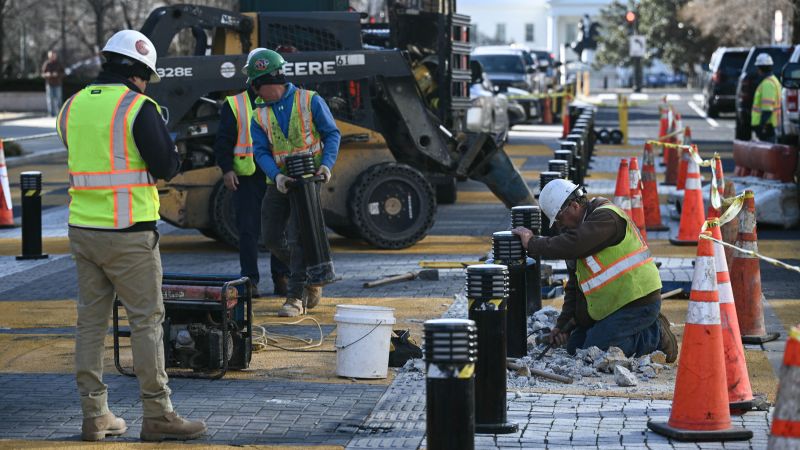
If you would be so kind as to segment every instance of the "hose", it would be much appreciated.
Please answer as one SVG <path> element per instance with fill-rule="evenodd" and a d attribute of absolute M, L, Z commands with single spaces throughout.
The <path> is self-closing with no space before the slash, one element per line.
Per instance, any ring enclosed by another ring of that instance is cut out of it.
<path fill-rule="evenodd" d="M 253 327 L 252 348 L 253 353 L 267 350 L 267 347 L 274 347 L 282 350 L 296 352 L 314 352 L 335 353 L 335 350 L 316 349 L 322 345 L 324 338 L 324 334 L 318 321 L 312 317 L 306 316 L 292 322 L 267 322 L 261 325 L 256 325 Z M 295 336 L 277 333 L 268 332 L 265 327 L 273 325 L 295 325 L 307 320 L 311 320 L 317 326 L 319 333 L 319 340 L 315 342 L 312 338 L 306 339 Z M 298 343 L 303 344 L 298 346 L 288 346 L 289 343 Z"/>

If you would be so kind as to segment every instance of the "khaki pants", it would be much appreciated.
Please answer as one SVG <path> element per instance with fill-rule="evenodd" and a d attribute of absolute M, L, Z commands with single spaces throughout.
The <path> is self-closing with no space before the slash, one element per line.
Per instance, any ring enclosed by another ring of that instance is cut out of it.
<path fill-rule="evenodd" d="M 167 375 L 164 368 L 163 330 L 164 310 L 161 288 L 162 271 L 157 232 L 110 232 L 69 227 L 69 235 L 71 250 L 76 262 L 79 288 L 75 358 L 76 377 L 84 418 L 101 416 L 108 412 L 107 387 L 102 381 L 103 371 L 104 341 L 109 325 L 115 293 L 125 308 L 130 325 L 134 369 L 138 379 L 145 417 L 159 417 L 172 411 Z"/>

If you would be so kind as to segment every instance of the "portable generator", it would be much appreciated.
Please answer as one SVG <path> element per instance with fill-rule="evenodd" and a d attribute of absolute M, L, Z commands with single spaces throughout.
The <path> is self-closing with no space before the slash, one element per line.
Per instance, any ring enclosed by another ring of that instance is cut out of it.
<path fill-rule="evenodd" d="M 163 324 L 163 335 L 165 366 L 170 377 L 220 378 L 230 369 L 240 370 L 248 368 L 251 357 L 252 315 L 251 288 L 249 278 L 218 275 L 164 274 L 162 280 L 162 293 L 165 310 L 165 318 Z M 130 338 L 130 327 L 120 327 L 120 308 L 124 306 L 117 297 L 113 310 L 113 340 L 115 365 L 120 373 L 131 376 L 135 375 L 135 367 L 123 367 L 120 361 L 120 338 Z"/>

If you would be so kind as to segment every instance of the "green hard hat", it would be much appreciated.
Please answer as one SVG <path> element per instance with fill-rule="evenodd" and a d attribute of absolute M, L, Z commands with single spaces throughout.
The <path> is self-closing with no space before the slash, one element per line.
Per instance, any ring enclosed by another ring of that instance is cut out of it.
<path fill-rule="evenodd" d="M 248 59 L 247 64 L 243 67 L 243 72 L 247 75 L 249 83 L 258 78 L 265 75 L 270 75 L 274 76 L 279 74 L 281 69 L 286 62 L 280 54 L 274 51 L 267 49 L 257 49 L 248 55 Z"/>

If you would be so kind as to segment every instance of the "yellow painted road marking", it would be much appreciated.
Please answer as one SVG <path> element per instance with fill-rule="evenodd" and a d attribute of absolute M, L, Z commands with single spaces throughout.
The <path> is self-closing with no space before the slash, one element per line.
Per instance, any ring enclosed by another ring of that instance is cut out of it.
<path fill-rule="evenodd" d="M 800 251 L 800 240 L 760 240 L 758 243 L 759 253 L 778 259 L 787 259 L 796 258 Z M 665 240 L 649 240 L 648 244 L 654 256 L 694 258 L 697 250 L 695 246 L 676 246 L 671 244 Z"/>
<path fill-rule="evenodd" d="M 405 249 L 395 250 L 383 250 L 373 248 L 363 241 L 334 237 L 330 239 L 331 247 L 334 252 L 339 253 L 395 254 L 411 253 L 416 254 L 466 254 L 481 255 L 486 253 L 491 247 L 491 236 L 450 236 L 429 235 L 413 246 Z"/>
<path fill-rule="evenodd" d="M 553 155 L 554 149 L 546 145 L 538 144 L 536 145 L 506 145 L 503 147 L 506 153 L 510 156 L 549 156 Z"/>
<path fill-rule="evenodd" d="M 492 192 L 488 191 L 458 191 L 457 204 L 479 203 L 498 204 L 503 204 Z"/>

